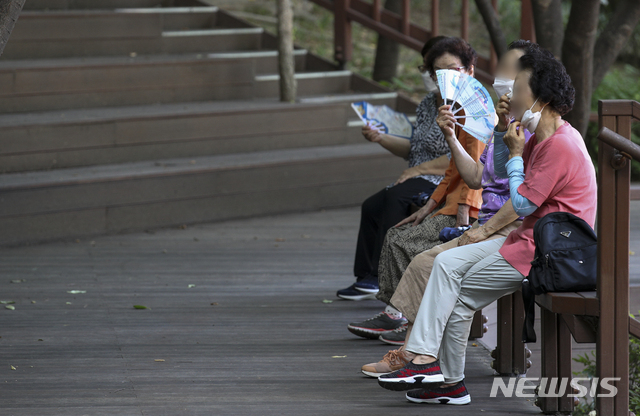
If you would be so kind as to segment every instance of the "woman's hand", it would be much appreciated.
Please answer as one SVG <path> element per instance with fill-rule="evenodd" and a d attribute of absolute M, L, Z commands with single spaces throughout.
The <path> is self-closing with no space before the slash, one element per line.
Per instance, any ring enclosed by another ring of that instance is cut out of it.
<path fill-rule="evenodd" d="M 509 125 L 507 132 L 504 137 L 503 140 L 510 152 L 509 160 L 514 157 L 522 156 L 524 150 L 526 139 L 523 126 L 521 128 L 521 122 L 515 121 Z"/>
<path fill-rule="evenodd" d="M 410 216 L 400 222 L 394 226 L 396 228 L 409 223 L 413 222 L 412 226 L 415 226 L 421 223 L 433 210 L 436 206 L 436 202 L 431 199 L 429 199 L 425 205 L 416 212 Z"/>
<path fill-rule="evenodd" d="M 469 214 L 470 206 L 465 204 L 458 204 L 458 210 L 456 218 L 456 227 L 465 226 L 469 225 Z"/>
<path fill-rule="evenodd" d="M 422 175 L 422 173 L 416 168 L 418 167 L 413 167 L 405 170 L 394 184 L 395 185 L 402 183 L 409 179 Z"/>
<path fill-rule="evenodd" d="M 451 110 L 451 105 L 444 105 L 439 108 L 438 117 L 437 115 L 436 121 L 446 138 L 447 137 L 455 137 L 455 124 L 456 120 Z"/>
<path fill-rule="evenodd" d="M 477 243 L 485 240 L 490 236 L 486 234 L 486 229 L 481 226 L 477 228 L 472 228 L 466 231 L 458 240 L 458 246 L 462 246 Z"/>
<path fill-rule="evenodd" d="M 382 139 L 382 134 L 378 130 L 373 128 L 368 125 L 365 125 L 362 129 L 362 133 L 366 140 L 367 140 L 374 143 L 379 143 Z"/>
<path fill-rule="evenodd" d="M 496 108 L 496 113 L 498 117 L 498 121 L 497 130 L 501 132 L 506 131 L 508 126 L 511 119 L 510 114 L 510 100 L 505 93 L 500 99 L 498 104 Z"/>

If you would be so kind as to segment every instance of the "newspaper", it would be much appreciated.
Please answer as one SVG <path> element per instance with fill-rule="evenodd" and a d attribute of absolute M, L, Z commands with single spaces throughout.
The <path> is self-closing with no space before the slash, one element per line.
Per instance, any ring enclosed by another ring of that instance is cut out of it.
<path fill-rule="evenodd" d="M 379 106 L 372 105 L 364 101 L 352 103 L 351 106 L 365 124 L 383 133 L 411 140 L 413 134 L 414 127 L 405 114 L 397 112 L 385 105 Z"/>

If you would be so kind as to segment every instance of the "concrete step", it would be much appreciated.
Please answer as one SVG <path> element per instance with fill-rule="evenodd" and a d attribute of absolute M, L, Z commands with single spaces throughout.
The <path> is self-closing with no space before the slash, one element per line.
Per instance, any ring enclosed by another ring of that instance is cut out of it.
<path fill-rule="evenodd" d="M 163 8 L 38 12 L 24 12 L 18 21 L 2 56 L 2 60 L 60 58 L 102 56 L 128 56 L 132 54 L 168 54 L 249 50 L 261 49 L 264 29 L 255 27 L 249 27 L 241 21 L 213 7 Z"/>
<path fill-rule="evenodd" d="M 278 77 L 258 75 L 258 67 L 263 58 L 257 57 L 240 58 L 199 55 L 143 56 L 132 58 L 98 58 L 82 60 L 63 60 L 25 63 L 7 62 L 0 65 L 0 78 L 6 87 L 0 94 L 0 113 L 17 113 L 95 107 L 124 106 L 198 101 L 265 98 L 278 95 Z M 344 93 L 350 91 L 351 73 L 347 71 L 318 72 L 298 74 L 298 91 L 300 96 Z M 275 65 L 272 56 L 269 68 Z"/>
<path fill-rule="evenodd" d="M 298 105 L 283 104 L 274 100 L 208 102 L 59 111 L 44 113 L 8 114 L 0 116 L 0 173 L 18 172 L 141 161 L 177 157 L 188 157 L 281 149 L 361 143 L 360 127 L 350 106 L 350 102 L 364 100 L 377 104 L 385 104 L 395 108 L 399 100 L 396 93 L 370 93 L 365 94 L 318 97 L 302 97 Z"/>
<path fill-rule="evenodd" d="M 313 210 L 358 204 L 366 197 L 395 179 L 405 166 L 405 162 L 371 143 L 364 144 L 291 149 L 123 164 L 0 175 L 0 245 L 8 245 L 120 232 L 285 212 Z"/>
<path fill-rule="evenodd" d="M 133 8 L 148 7 L 159 7 L 172 5 L 176 3 L 174 0 L 27 0 L 24 6 L 24 10 L 54 10 L 77 9 L 95 9 L 124 8 L 129 7 Z"/>

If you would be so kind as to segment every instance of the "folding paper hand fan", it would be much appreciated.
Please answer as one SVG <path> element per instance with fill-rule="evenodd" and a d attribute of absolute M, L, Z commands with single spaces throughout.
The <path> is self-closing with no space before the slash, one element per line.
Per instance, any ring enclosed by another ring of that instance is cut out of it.
<path fill-rule="evenodd" d="M 445 104 L 449 104 L 458 103 L 460 107 L 454 111 L 454 115 L 463 110 L 466 115 L 459 115 L 454 117 L 457 119 L 465 119 L 464 125 L 457 121 L 455 122 L 465 131 L 484 143 L 488 143 L 492 136 L 494 127 L 495 113 L 493 102 L 488 92 L 480 82 L 474 78 L 454 70 L 437 70 L 436 74 L 438 78 L 438 83 Z"/>

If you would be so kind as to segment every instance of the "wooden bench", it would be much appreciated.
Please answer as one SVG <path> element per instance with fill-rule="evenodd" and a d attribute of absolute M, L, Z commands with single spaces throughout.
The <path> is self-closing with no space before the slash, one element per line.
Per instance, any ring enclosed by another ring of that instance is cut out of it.
<path fill-rule="evenodd" d="M 540 306 L 541 316 L 541 330 L 539 336 L 541 344 L 541 377 L 546 378 L 560 377 L 572 378 L 572 337 L 579 343 L 595 343 L 597 339 L 597 329 L 600 307 L 596 291 L 583 292 L 549 293 L 536 296 L 536 303 Z M 572 392 L 568 384 L 566 390 L 561 397 L 538 397 L 536 403 L 544 413 L 572 412 L 574 404 L 574 398 L 566 396 Z"/>
<path fill-rule="evenodd" d="M 512 294 L 504 296 L 497 301 L 497 347 L 490 353 L 494 360 L 491 365 L 494 370 L 501 376 L 516 376 L 526 374 L 527 370 L 531 367 L 531 353 L 526 344 L 521 342 L 524 319 L 524 305 L 522 297 L 522 292 L 519 290 Z"/>

